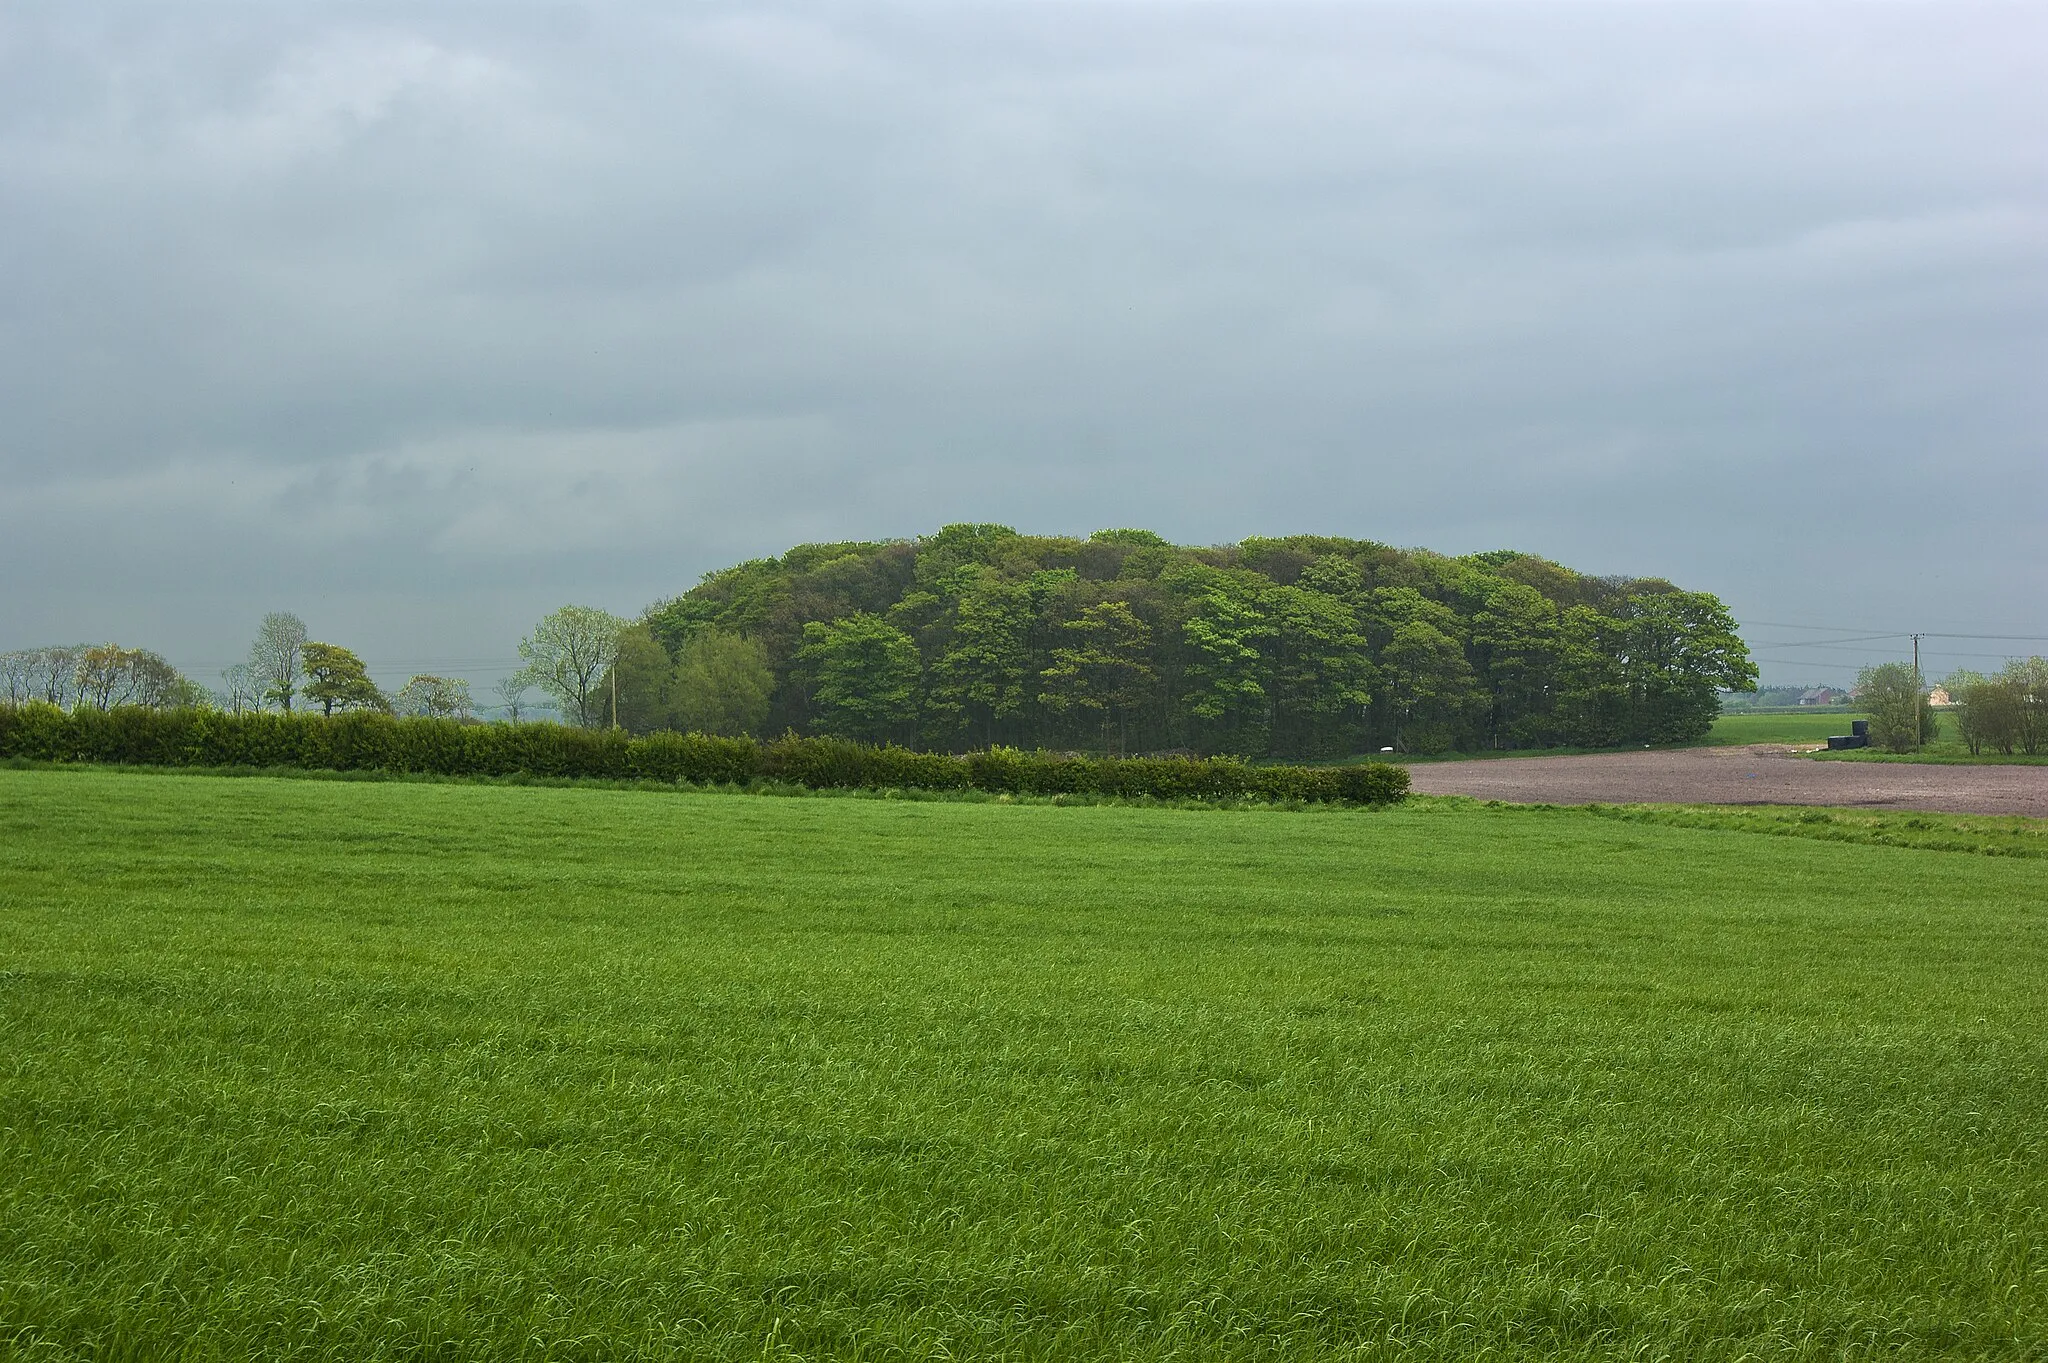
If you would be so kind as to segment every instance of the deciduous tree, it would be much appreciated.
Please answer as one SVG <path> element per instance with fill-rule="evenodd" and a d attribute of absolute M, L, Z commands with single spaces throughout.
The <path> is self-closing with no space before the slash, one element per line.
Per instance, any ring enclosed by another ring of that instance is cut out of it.
<path fill-rule="evenodd" d="M 1148 658 L 1152 632 L 1125 601 L 1111 600 L 1091 605 L 1062 627 L 1066 642 L 1052 651 L 1050 666 L 1042 670 L 1040 700 L 1057 715 L 1093 713 L 1102 718 L 1105 740 L 1114 729 L 1119 754 L 1127 747 L 1127 725 L 1132 710 L 1143 702 L 1156 682 L 1156 673 Z"/>
<path fill-rule="evenodd" d="M 629 622 L 594 607 L 567 605 L 555 611 L 538 623 L 532 635 L 519 644 L 519 652 L 535 685 L 557 699 L 564 719 L 589 728 L 604 724 L 609 700 L 600 684 L 617 657 L 619 637 Z"/>
<path fill-rule="evenodd" d="M 807 680 L 821 733 L 874 742 L 902 739 L 916 720 L 921 664 L 917 648 L 907 634 L 876 615 L 861 611 L 836 622 L 807 624 L 797 658 Z"/>
<path fill-rule="evenodd" d="M 468 680 L 423 674 L 412 676 L 393 698 L 392 708 L 402 716 L 453 719 L 468 719 L 472 716 L 473 706 Z"/>
<path fill-rule="evenodd" d="M 1869 713 L 1869 736 L 1872 743 L 1894 753 L 1904 753 L 1919 746 L 1921 739 L 1921 711 L 1924 707 L 1925 689 L 1922 679 L 1909 663 L 1895 662 L 1862 669 L 1858 677 L 1858 701 Z"/>
<path fill-rule="evenodd" d="M 289 714 L 298 691 L 303 667 L 303 650 L 308 638 L 304 622 L 290 612 L 273 612 L 264 617 L 252 646 L 248 665 L 262 700 L 277 704 Z"/>
<path fill-rule="evenodd" d="M 669 724 L 677 730 L 730 737 L 761 734 L 769 712 L 774 680 L 765 648 L 760 641 L 716 630 L 702 630 L 687 642 L 675 665 L 670 690 Z"/>
<path fill-rule="evenodd" d="M 368 675 L 362 659 L 348 648 L 321 642 L 306 642 L 302 651 L 305 680 L 303 694 L 308 701 L 319 704 L 324 715 L 330 716 L 337 710 L 388 710 L 391 704 Z"/>

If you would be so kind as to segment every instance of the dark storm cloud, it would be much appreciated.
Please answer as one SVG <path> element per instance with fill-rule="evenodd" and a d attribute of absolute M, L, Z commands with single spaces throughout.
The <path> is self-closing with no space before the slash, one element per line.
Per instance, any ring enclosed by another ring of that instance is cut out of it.
<path fill-rule="evenodd" d="M 289 606 L 393 672 L 452 659 L 486 675 L 535 616 L 569 598 L 628 611 L 724 563 L 806 538 L 886 537 L 972 517 L 1054 532 L 1139 523 L 1191 542 L 1306 529 L 1462 550 L 1522 546 L 1590 570 L 1657 573 L 1723 594 L 1745 618 L 2048 634 L 2043 362 L 2048 359 L 2048 93 L 2038 10 L 1929 6 L 1015 4 L 940 6 L 41 6 L 0 17 L 0 546 L 0 645 L 113 634 L 205 670 L 235 655 L 262 610 Z"/>

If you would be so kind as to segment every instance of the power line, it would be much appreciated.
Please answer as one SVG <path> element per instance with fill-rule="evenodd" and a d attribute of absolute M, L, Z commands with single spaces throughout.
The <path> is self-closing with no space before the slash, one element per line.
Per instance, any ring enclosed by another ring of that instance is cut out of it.
<path fill-rule="evenodd" d="M 2048 642 L 2048 635 L 2035 636 L 1978 633 L 1918 631 L 1920 637 L 1976 640 L 2030 642 Z M 1858 627 L 1827 626 L 1753 620 L 1736 622 L 1743 627 L 1776 628 L 1835 633 L 1858 633 Z M 1868 638 L 1909 638 L 1916 632 L 1904 630 L 1879 631 L 1872 628 L 1860 632 Z M 1812 644 L 1848 642 L 1848 640 L 1815 640 Z"/>
<path fill-rule="evenodd" d="M 1762 648 L 1782 647 L 1786 646 L 1806 648 L 1840 648 L 1855 644 L 1892 639 L 1904 639 L 1910 636 L 1903 634 L 1885 634 L 1879 635 L 1858 636 L 1845 639 L 1769 641 L 1755 641 L 1755 647 Z"/>

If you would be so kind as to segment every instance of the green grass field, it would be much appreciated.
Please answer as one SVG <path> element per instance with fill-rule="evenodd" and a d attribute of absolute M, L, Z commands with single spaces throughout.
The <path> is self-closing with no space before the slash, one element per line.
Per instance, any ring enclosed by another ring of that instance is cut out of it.
<path fill-rule="evenodd" d="M 1431 802 L 1387 812 L 1188 811 L 219 778 L 80 771 L 0 771 L 0 1355 L 49 1359 L 1212 1358 L 2048 1358 L 2048 861 L 1668 826 L 1578 812 Z"/>
<path fill-rule="evenodd" d="M 1800 743 L 1823 742 L 1831 735 L 1849 734 L 1852 721 L 1868 717 L 1862 714 L 1825 713 L 1811 714 L 1796 713 L 1750 714 L 1730 711 L 1717 718 L 1705 743 L 1713 745 L 1736 745 L 1760 743 Z"/>

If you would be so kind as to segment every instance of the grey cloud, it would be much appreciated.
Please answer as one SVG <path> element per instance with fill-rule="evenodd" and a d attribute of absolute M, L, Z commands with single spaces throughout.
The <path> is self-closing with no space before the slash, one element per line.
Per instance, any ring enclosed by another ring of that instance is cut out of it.
<path fill-rule="evenodd" d="M 0 643 L 112 634 L 201 663 L 232 654 L 262 610 L 289 606 L 372 657 L 507 660 L 522 628 L 564 598 L 630 610 L 725 562 L 809 538 L 905 534 L 966 517 L 1065 531 L 1141 523 L 1188 541 L 1307 529 L 1466 550 L 1512 544 L 1596 571 L 1656 572 L 1721 593 L 1746 617 L 2043 633 L 2048 180 L 2044 21 L 2026 8 L 1903 6 L 1034 4 L 883 6 L 22 6 L 0 24 L 0 574 Z"/>

